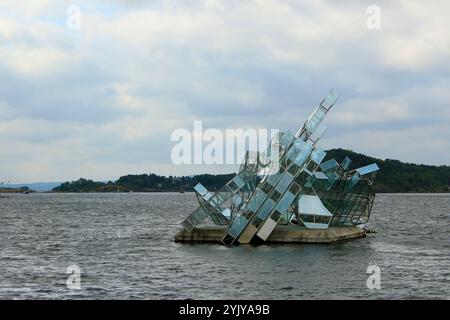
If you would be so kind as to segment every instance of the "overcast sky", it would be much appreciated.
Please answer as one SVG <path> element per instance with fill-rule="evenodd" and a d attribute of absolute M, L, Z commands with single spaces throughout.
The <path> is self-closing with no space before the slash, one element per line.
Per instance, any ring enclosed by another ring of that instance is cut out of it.
<path fill-rule="evenodd" d="M 169 141 L 172 131 L 178 128 L 193 129 L 193 120 L 201 120 L 206 128 L 269 128 L 297 130 L 331 87 L 340 92 L 341 98 L 327 119 L 328 132 L 321 142 L 323 148 L 341 147 L 381 158 L 391 158 L 409 162 L 441 165 L 450 163 L 450 1 L 297 1 L 291 0 L 105 1 L 1 0 L 0 8 L 0 181 L 22 182 L 71 180 L 84 177 L 100 180 L 115 179 L 127 173 L 190 174 L 202 172 L 230 172 L 230 167 L 180 166 L 172 165 L 170 155 L 174 142 Z M 367 7 L 373 4 L 381 9 L 381 29 L 369 29 Z M 80 30 L 75 20 L 69 5 L 77 5 L 81 11 Z"/>

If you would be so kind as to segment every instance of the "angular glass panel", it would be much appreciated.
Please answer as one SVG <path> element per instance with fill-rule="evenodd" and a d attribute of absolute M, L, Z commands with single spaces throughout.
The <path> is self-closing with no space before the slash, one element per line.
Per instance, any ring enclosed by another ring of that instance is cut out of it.
<path fill-rule="evenodd" d="M 276 186 L 275 189 L 282 194 L 283 193 L 286 191 L 289 185 L 292 181 L 294 177 L 289 173 L 287 171 L 280 180 Z"/>
<path fill-rule="evenodd" d="M 295 138 L 292 133 L 289 130 L 287 131 L 281 135 L 280 139 L 280 143 L 285 147 L 287 148 L 290 145 L 294 139 Z"/>
<path fill-rule="evenodd" d="M 345 170 L 347 170 L 349 167 L 351 163 L 351 159 L 349 157 L 345 157 L 343 161 L 341 163 L 341 167 Z"/>
<path fill-rule="evenodd" d="M 258 190 L 255 195 L 251 198 L 247 206 L 247 209 L 252 211 L 255 212 L 256 212 L 259 207 L 262 203 L 267 197 L 267 194 L 266 194 L 260 190 Z"/>
<path fill-rule="evenodd" d="M 295 140 L 290 149 L 288 150 L 287 155 L 290 160 L 294 161 L 298 154 L 302 152 L 305 148 L 309 148 L 307 143 L 301 139 L 295 139 Z"/>
<path fill-rule="evenodd" d="M 328 180 L 328 177 L 322 172 L 315 172 L 314 175 L 315 178 L 318 179 L 324 179 Z"/>
<path fill-rule="evenodd" d="M 360 180 L 360 177 L 356 176 L 358 175 L 353 175 L 351 179 L 346 182 L 345 188 L 345 192 L 349 192 Z"/>
<path fill-rule="evenodd" d="M 325 157 L 327 153 L 320 148 L 316 148 L 316 149 L 312 151 L 311 158 L 311 160 L 315 162 L 316 164 L 320 164 Z"/>
<path fill-rule="evenodd" d="M 316 127 L 314 131 L 311 132 L 311 136 L 312 140 L 317 140 L 321 138 L 325 133 L 327 131 L 327 127 L 322 123 Z"/>
<path fill-rule="evenodd" d="M 338 93 L 333 89 L 332 89 L 322 102 L 321 104 L 324 108 L 329 109 L 335 104 L 339 97 L 339 93 Z"/>
<path fill-rule="evenodd" d="M 232 180 L 238 187 L 239 189 L 243 187 L 245 183 L 240 176 L 235 176 Z"/>
<path fill-rule="evenodd" d="M 378 164 L 374 163 L 367 166 L 362 167 L 356 170 L 361 176 L 364 175 L 374 172 L 379 170 Z"/>
<path fill-rule="evenodd" d="M 267 177 L 267 184 L 268 182 L 271 186 L 275 186 L 281 175 L 281 173 L 277 172 L 276 174 L 272 174 Z"/>
<path fill-rule="evenodd" d="M 222 212 L 222 215 L 229 219 L 231 215 L 231 210 L 229 208 L 225 208 Z"/>
<path fill-rule="evenodd" d="M 275 203 L 273 200 L 269 199 L 267 199 L 258 211 L 257 214 L 257 216 L 264 220 L 267 218 L 275 205 Z"/>
<path fill-rule="evenodd" d="M 237 194 L 233 197 L 233 202 L 235 206 L 237 206 L 241 204 L 242 202 L 242 197 Z"/>
<path fill-rule="evenodd" d="M 208 192 L 208 190 L 200 183 L 198 183 L 194 188 L 194 190 L 198 192 L 201 196 L 205 196 Z"/>
<path fill-rule="evenodd" d="M 276 209 L 282 213 L 283 213 L 287 210 L 294 200 L 295 198 L 295 194 L 294 196 L 291 192 L 287 191 L 279 201 L 277 205 L 276 204 Z"/>
<path fill-rule="evenodd" d="M 248 221 L 244 216 L 240 215 L 241 216 L 236 217 L 228 231 L 228 235 L 229 234 L 235 238 L 237 237 L 246 225 Z"/>
<path fill-rule="evenodd" d="M 340 176 L 335 172 L 328 172 L 326 174 L 329 180 L 328 179 L 329 184 L 327 190 L 330 190 L 334 185 L 338 180 L 339 182 Z"/>
<path fill-rule="evenodd" d="M 308 119 L 305 125 L 305 128 L 310 132 L 308 133 L 313 134 L 320 125 L 325 117 L 327 112 L 327 109 L 320 105 L 316 108 L 316 109 L 311 115 Z"/>
<path fill-rule="evenodd" d="M 186 231 L 190 231 L 205 220 L 208 216 L 208 212 L 202 207 L 199 207 L 193 212 L 183 221 L 182 226 Z"/>
<path fill-rule="evenodd" d="M 295 164 L 299 166 L 303 166 L 304 163 L 311 154 L 312 149 L 312 145 L 305 143 L 305 146 L 303 150 L 299 153 L 298 153 L 297 157 L 293 160 Z"/>
<path fill-rule="evenodd" d="M 334 159 L 330 159 L 332 160 L 329 160 L 320 164 L 320 168 L 324 171 L 329 171 L 335 169 L 333 168 L 337 168 L 338 164 L 336 160 Z"/>
<path fill-rule="evenodd" d="M 300 214 L 305 215 L 309 215 L 326 216 L 331 217 L 332 215 L 328 210 L 323 204 L 319 197 L 315 195 L 303 195 L 299 198 L 298 205 L 298 210 Z"/>

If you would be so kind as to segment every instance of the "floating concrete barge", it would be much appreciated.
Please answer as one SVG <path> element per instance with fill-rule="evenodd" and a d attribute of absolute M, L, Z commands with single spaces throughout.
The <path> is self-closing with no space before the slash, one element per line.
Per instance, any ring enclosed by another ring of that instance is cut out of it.
<path fill-rule="evenodd" d="M 365 237 L 367 231 L 357 226 L 348 226 L 330 227 L 326 229 L 314 229 L 300 228 L 296 226 L 284 225 L 277 225 L 265 242 L 268 243 L 317 243 L 325 244 L 357 238 Z M 198 227 L 191 230 L 192 231 L 180 230 L 175 237 L 175 242 L 204 243 L 221 243 L 225 229 L 225 227 L 219 226 L 215 226 L 211 227 Z"/>

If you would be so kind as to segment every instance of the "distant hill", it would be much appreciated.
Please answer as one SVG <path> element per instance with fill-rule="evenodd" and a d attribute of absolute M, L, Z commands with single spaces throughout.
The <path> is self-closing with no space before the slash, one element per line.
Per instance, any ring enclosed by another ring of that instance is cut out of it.
<path fill-rule="evenodd" d="M 6 186 L 10 188 L 17 188 L 26 187 L 30 189 L 31 190 L 39 192 L 47 192 L 60 185 L 61 185 L 61 182 L 40 182 L 38 183 L 33 183 L 13 184 L 7 184 Z"/>
<path fill-rule="evenodd" d="M 0 193 L 29 193 L 34 192 L 28 188 L 29 187 L 24 186 L 19 188 L 7 187 L 1 187 L 0 189 Z"/>
<path fill-rule="evenodd" d="M 82 178 L 76 181 L 70 182 L 66 182 L 53 189 L 53 192 L 135 192 L 169 192 L 192 191 L 194 186 L 200 182 L 206 187 L 212 191 L 217 190 L 233 177 L 236 175 L 234 174 L 228 174 L 214 175 L 206 174 L 191 176 L 174 177 L 172 176 L 167 177 L 154 174 L 126 175 L 121 177 L 115 182 L 97 182 Z"/>
<path fill-rule="evenodd" d="M 404 163 L 400 161 L 390 159 L 382 160 L 344 149 L 333 149 L 328 151 L 325 160 L 334 158 L 340 163 L 347 155 L 352 161 L 351 168 L 356 168 L 376 162 L 380 169 L 377 173 L 374 185 L 374 191 L 382 193 L 413 192 L 449 192 L 450 182 L 450 166 L 441 166 L 421 165 L 409 163 Z"/>
<path fill-rule="evenodd" d="M 328 151 L 325 160 L 334 158 L 340 163 L 347 155 L 352 161 L 351 168 L 357 168 L 376 162 L 380 168 L 374 183 L 374 190 L 380 193 L 395 192 L 449 192 L 450 180 L 450 166 L 435 166 L 412 164 L 389 159 L 383 160 L 371 157 L 348 150 L 340 149 L 333 149 Z M 214 175 L 206 174 L 191 176 L 175 177 L 171 176 L 167 177 L 153 174 L 128 175 L 121 177 L 116 182 L 97 182 L 83 178 L 72 182 L 66 182 L 53 189 L 54 192 L 126 192 L 130 191 L 137 192 L 168 192 L 191 191 L 196 184 L 200 182 L 208 189 L 212 191 L 218 190 L 222 186 L 236 174 L 228 174 Z"/>

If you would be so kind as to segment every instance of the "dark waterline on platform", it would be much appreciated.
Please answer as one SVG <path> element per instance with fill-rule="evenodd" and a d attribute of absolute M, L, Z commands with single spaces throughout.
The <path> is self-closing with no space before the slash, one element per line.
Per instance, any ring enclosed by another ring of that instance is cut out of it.
<path fill-rule="evenodd" d="M 378 194 L 372 214 L 371 226 L 379 232 L 364 238 L 331 245 L 272 245 L 228 247 L 213 245 L 190 245 L 172 242 L 180 221 L 197 206 L 193 193 L 134 194 L 15 194 L 0 196 L 0 298 L 5 299 L 189 299 L 250 299 L 401 298 L 450 298 L 450 194 Z M 376 264 L 381 268 L 381 290 L 370 290 L 366 288 L 367 265 Z M 67 267 L 76 263 L 81 269 L 81 290 L 70 290 L 66 287 Z"/>

